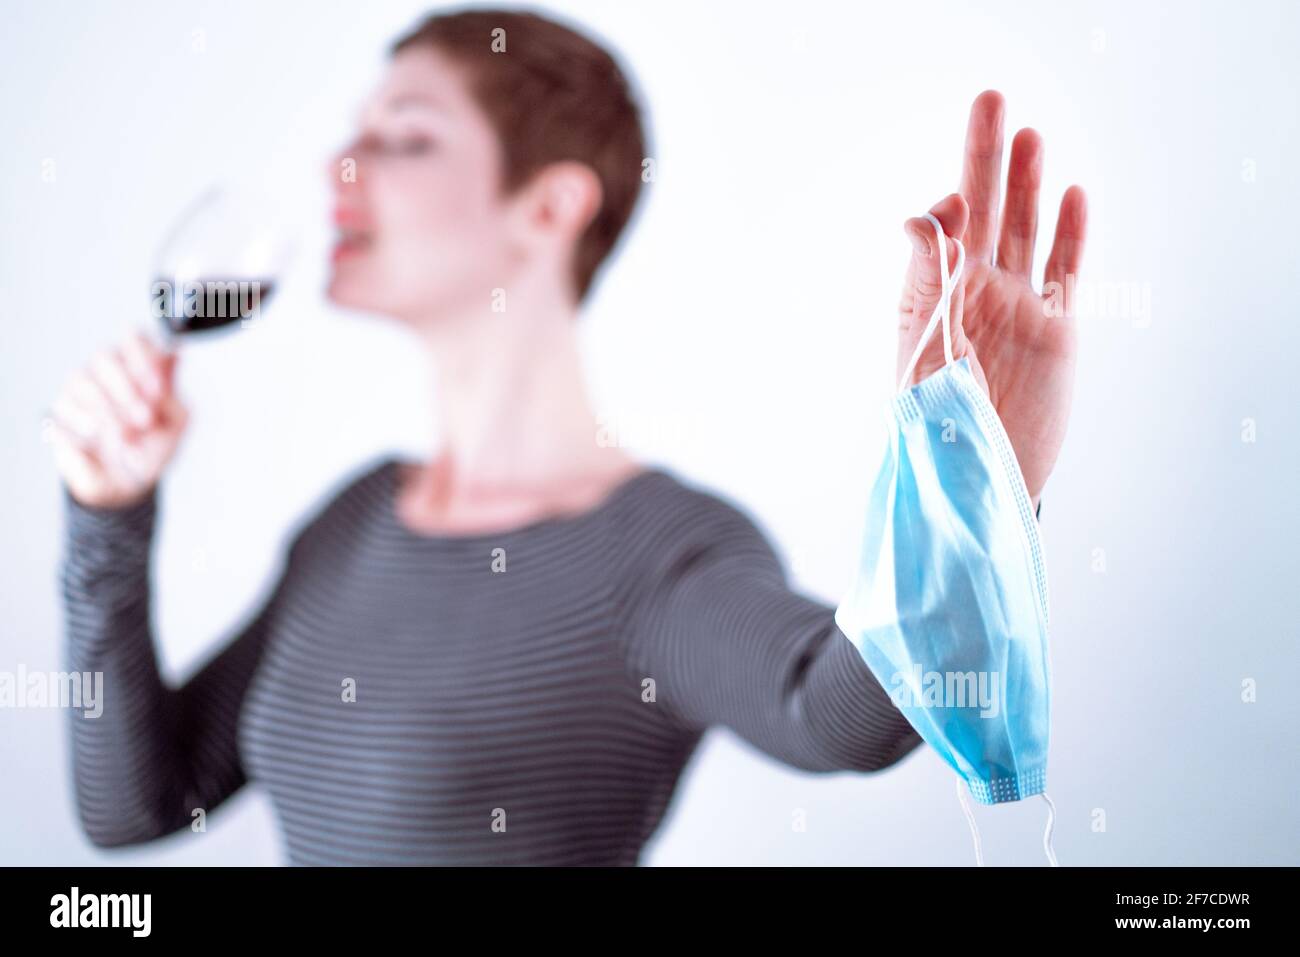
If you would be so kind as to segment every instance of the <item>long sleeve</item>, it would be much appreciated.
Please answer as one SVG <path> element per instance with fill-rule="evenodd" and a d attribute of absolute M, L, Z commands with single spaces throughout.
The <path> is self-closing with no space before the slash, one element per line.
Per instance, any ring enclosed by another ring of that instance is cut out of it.
<path fill-rule="evenodd" d="M 275 599 L 267 602 L 253 621 L 179 689 L 166 686 L 159 676 L 151 629 L 150 556 L 156 510 L 155 496 L 131 508 L 111 510 L 81 507 L 64 488 L 66 547 L 62 570 L 66 633 L 66 667 L 73 672 L 102 673 L 102 712 L 97 716 L 76 708 L 71 711 L 71 753 L 77 807 L 83 829 L 94 845 L 105 847 L 142 843 L 190 826 L 197 808 L 209 813 L 246 782 L 236 743 L 236 727 L 243 697 L 261 654 Z"/>
<path fill-rule="evenodd" d="M 724 501 L 698 496 L 684 513 L 645 534 L 678 539 L 651 575 L 643 598 L 635 603 L 628 632 L 629 664 L 635 674 L 654 679 L 656 701 L 683 727 L 698 730 L 717 724 L 725 725 L 758 748 L 792 766 L 811 771 L 876 771 L 894 764 L 922 741 L 834 621 L 834 608 L 793 591 L 769 542 L 747 516 Z"/>

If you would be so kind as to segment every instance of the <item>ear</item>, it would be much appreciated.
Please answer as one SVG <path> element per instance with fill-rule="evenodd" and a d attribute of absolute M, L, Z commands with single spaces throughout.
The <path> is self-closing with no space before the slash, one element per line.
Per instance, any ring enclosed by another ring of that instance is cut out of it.
<path fill-rule="evenodd" d="M 603 198 L 603 189 L 596 173 L 586 164 L 577 161 L 565 160 L 550 164 L 538 173 L 528 190 L 529 200 L 526 205 L 528 230 L 536 236 L 575 243 L 599 211 Z"/>

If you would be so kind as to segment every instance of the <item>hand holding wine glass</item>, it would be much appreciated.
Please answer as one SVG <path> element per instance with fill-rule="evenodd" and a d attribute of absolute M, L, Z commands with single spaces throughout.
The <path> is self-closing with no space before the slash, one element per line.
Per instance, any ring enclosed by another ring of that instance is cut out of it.
<path fill-rule="evenodd" d="M 174 386 L 180 344 L 216 330 L 241 328 L 261 319 L 261 310 L 293 255 L 296 224 L 292 214 L 271 195 L 247 189 L 210 189 L 179 217 L 161 245 L 155 261 L 155 281 L 151 291 L 153 322 L 149 334 L 137 333 L 118 346 L 99 353 L 69 382 L 48 414 L 57 467 L 73 498 L 86 507 L 123 508 L 144 500 L 175 454 L 188 417 Z"/>
<path fill-rule="evenodd" d="M 176 451 L 189 416 L 175 391 L 176 352 L 161 349 L 139 332 L 115 348 L 102 351 L 68 382 L 51 410 L 51 440 L 58 470 L 74 500 L 87 507 L 124 508 L 141 502 L 155 486 Z"/>

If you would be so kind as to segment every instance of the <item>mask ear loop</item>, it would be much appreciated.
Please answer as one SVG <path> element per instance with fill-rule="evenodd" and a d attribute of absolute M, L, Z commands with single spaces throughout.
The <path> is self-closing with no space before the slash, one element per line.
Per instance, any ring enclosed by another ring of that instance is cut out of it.
<path fill-rule="evenodd" d="M 896 390 L 901 393 L 909 381 L 915 367 L 937 324 L 942 323 L 945 365 L 951 364 L 954 360 L 952 350 L 950 323 L 951 299 L 964 268 L 965 255 L 962 243 L 954 238 L 958 256 L 955 268 L 950 275 L 948 268 L 946 238 L 941 224 L 933 214 L 927 212 L 925 216 L 935 228 L 940 260 L 941 295 Z"/>
<path fill-rule="evenodd" d="M 903 391 L 936 325 L 942 320 L 945 358 L 945 365 L 953 363 L 950 326 L 950 306 L 956 283 L 964 270 L 965 252 L 961 242 L 954 239 L 958 256 L 955 271 L 949 275 L 945 234 L 942 225 L 934 215 L 927 212 L 924 217 L 934 226 L 940 257 L 941 295 L 896 389 L 899 394 Z M 893 462 L 898 463 L 899 451 L 897 440 L 897 419 L 891 414 L 887 419 L 887 431 L 890 438 L 890 449 Z"/>
<path fill-rule="evenodd" d="M 981 867 L 985 866 L 983 860 L 979 834 L 976 822 L 966 796 L 966 791 L 962 779 L 958 776 L 956 783 L 958 798 L 970 827 L 974 844 L 977 866 Z M 1049 806 L 1049 814 L 1044 836 L 1044 848 L 1051 867 L 1059 867 L 1052 845 L 1053 830 L 1056 813 L 1054 804 L 1045 791 L 1040 794 Z"/>
<path fill-rule="evenodd" d="M 956 785 L 959 802 L 964 812 L 970 828 L 974 844 L 977 867 L 984 867 L 979 834 L 976 822 L 966 796 L 963 780 L 957 776 Z"/>
<path fill-rule="evenodd" d="M 1044 790 L 1041 794 L 1049 807 L 1049 814 L 1044 836 L 1044 848 L 1048 859 L 1052 867 L 1059 867 L 1052 845 L 1052 837 L 1055 814 L 1055 805 Z"/>

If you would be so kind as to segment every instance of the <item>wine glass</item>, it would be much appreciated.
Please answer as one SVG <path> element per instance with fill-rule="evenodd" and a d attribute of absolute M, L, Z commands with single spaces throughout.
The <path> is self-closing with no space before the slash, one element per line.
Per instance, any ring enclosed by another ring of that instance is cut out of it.
<path fill-rule="evenodd" d="M 181 341 L 222 329 L 247 328 L 262 321 L 262 311 L 296 252 L 301 212 L 279 194 L 245 185 L 239 187 L 213 186 L 196 199 L 179 217 L 164 238 L 154 257 L 154 281 L 151 287 L 152 338 L 166 351 L 174 351 Z M 83 450 L 95 448 L 92 441 L 45 409 L 41 429 L 56 428 Z M 122 449 L 96 449 L 98 453 L 121 457 Z"/>
<path fill-rule="evenodd" d="M 249 187 L 214 186 L 202 194 L 183 212 L 163 240 L 154 258 L 154 281 L 151 287 L 151 310 L 165 348 L 174 349 L 181 341 L 216 330 L 248 327 L 262 321 L 262 312 L 293 256 L 297 243 L 295 220 L 275 194 Z"/>

